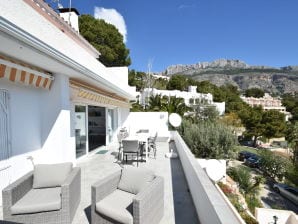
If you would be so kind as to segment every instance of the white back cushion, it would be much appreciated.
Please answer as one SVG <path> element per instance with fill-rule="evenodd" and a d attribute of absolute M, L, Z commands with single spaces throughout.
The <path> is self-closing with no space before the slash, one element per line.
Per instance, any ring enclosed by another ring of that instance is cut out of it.
<path fill-rule="evenodd" d="M 134 194 L 138 194 L 141 190 L 155 178 L 153 171 L 144 168 L 132 167 L 125 167 L 122 171 L 120 181 L 118 185 L 118 189 Z"/>
<path fill-rule="evenodd" d="M 49 164 L 38 164 L 34 166 L 33 184 L 33 188 L 41 188 L 56 187 L 60 187 L 71 171 L 73 166 L 72 163 L 68 162 L 69 163 Z"/>

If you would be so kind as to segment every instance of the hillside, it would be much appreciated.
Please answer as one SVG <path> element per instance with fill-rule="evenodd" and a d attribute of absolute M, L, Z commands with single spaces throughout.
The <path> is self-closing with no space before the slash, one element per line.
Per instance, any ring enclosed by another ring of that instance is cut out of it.
<path fill-rule="evenodd" d="M 173 65 L 168 67 L 161 75 L 171 76 L 177 74 L 187 75 L 198 81 L 209 81 L 218 86 L 223 85 L 228 83 L 237 86 L 239 89 L 244 90 L 255 87 L 260 88 L 267 92 L 278 94 L 297 92 L 298 90 L 298 66 L 289 66 L 280 68 L 276 68 L 267 66 L 251 66 L 240 60 L 234 60 L 221 59 L 211 62 L 205 62 L 189 65 Z"/>

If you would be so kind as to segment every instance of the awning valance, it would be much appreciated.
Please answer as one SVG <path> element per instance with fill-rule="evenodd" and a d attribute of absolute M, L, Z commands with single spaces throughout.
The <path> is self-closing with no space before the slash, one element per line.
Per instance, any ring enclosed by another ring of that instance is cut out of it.
<path fill-rule="evenodd" d="M 94 105 L 117 107 L 130 108 L 131 106 L 129 102 L 113 98 L 109 96 L 106 96 L 102 94 L 95 91 L 89 90 L 86 88 L 76 85 L 71 82 L 70 86 L 71 88 L 71 96 L 73 101 L 79 102 L 83 102 Z"/>
<path fill-rule="evenodd" d="M 54 79 L 54 77 L 48 73 L 37 68 L 28 65 L 9 58 L 0 55 L 0 79 L 5 78 L 13 82 L 20 83 L 25 85 L 32 86 L 39 88 L 50 89 L 51 84 Z"/>

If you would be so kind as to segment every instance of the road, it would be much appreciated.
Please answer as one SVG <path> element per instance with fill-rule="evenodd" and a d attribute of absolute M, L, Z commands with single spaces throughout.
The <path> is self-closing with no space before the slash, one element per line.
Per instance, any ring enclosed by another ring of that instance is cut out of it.
<path fill-rule="evenodd" d="M 298 206 L 294 204 L 294 203 L 275 192 L 271 186 L 273 186 L 269 183 L 267 182 L 261 186 L 260 197 L 261 200 L 264 205 L 264 207 L 275 209 L 291 210 L 297 214 L 298 214 Z"/>
<path fill-rule="evenodd" d="M 298 214 L 298 206 L 296 205 L 292 202 L 274 191 L 272 187 L 270 187 L 274 184 L 267 181 L 266 183 L 262 184 L 260 192 L 260 199 L 262 202 L 265 208 L 288 210 L 292 211 Z M 244 165 L 244 163 L 240 161 L 236 160 L 234 160 L 229 164 L 230 168 L 231 166 L 235 166 Z M 255 169 L 251 168 L 251 173 L 253 176 L 255 175 L 259 175 L 262 173 L 257 169 Z"/>

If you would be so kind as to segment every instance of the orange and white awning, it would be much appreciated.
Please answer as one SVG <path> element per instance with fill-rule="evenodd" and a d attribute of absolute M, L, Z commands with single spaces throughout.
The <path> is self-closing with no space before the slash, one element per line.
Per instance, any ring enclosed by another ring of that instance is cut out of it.
<path fill-rule="evenodd" d="M 0 55 L 0 81 L 2 79 L 1 78 L 5 78 L 13 82 L 20 83 L 25 85 L 32 86 L 39 88 L 50 89 L 52 81 L 54 80 L 54 77 L 47 72 L 46 72 L 34 67 Z"/>
<path fill-rule="evenodd" d="M 75 102 L 86 103 L 91 105 L 95 105 L 107 107 L 117 107 L 130 108 L 131 106 L 129 102 L 125 100 L 122 100 L 108 96 L 94 90 L 89 89 L 72 80 L 70 80 L 71 98 L 72 101 Z"/>

